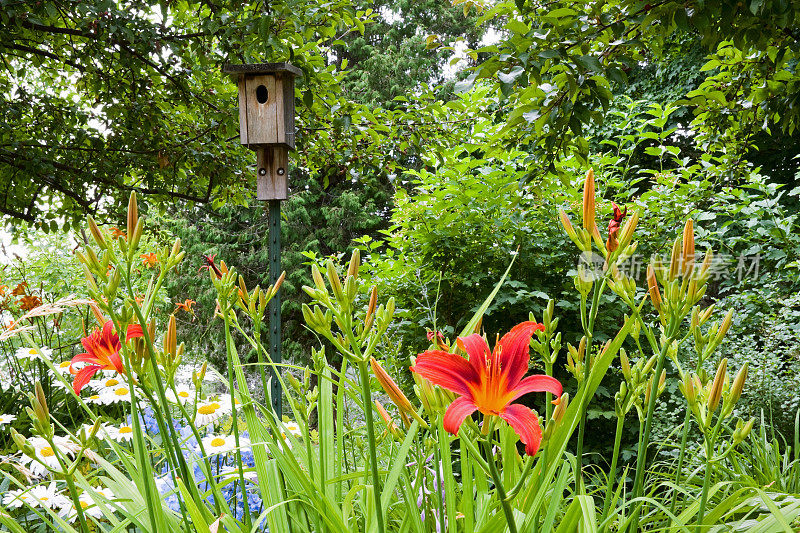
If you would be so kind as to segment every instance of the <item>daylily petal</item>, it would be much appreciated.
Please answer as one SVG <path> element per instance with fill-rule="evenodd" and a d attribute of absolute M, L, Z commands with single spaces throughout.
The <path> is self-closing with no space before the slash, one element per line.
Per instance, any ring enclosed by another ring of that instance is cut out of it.
<path fill-rule="evenodd" d="M 92 365 L 87 365 L 77 372 L 73 382 L 73 389 L 76 395 L 79 395 L 82 389 L 91 379 L 95 373 L 102 369 L 100 366 Z"/>
<path fill-rule="evenodd" d="M 141 325 L 137 324 L 130 324 L 127 329 L 126 341 L 131 340 L 129 339 L 143 337 L 143 330 Z"/>
<path fill-rule="evenodd" d="M 446 411 L 443 420 L 443 426 L 445 430 L 454 435 L 457 435 L 460 427 L 465 418 L 477 410 L 477 407 L 471 399 L 463 395 L 452 402 Z"/>
<path fill-rule="evenodd" d="M 507 407 L 504 412 L 500 413 L 500 416 L 509 423 L 514 430 L 520 437 L 520 439 L 525 446 L 526 455 L 535 456 L 538 450 L 542 439 L 542 431 L 538 419 L 532 410 L 520 404 L 512 404 Z"/>
<path fill-rule="evenodd" d="M 491 353 L 485 339 L 480 335 L 474 333 L 465 337 L 457 337 L 457 346 L 467 353 L 469 357 L 469 362 L 472 366 L 478 376 L 484 376 L 486 372 L 486 367 L 485 358 Z"/>
<path fill-rule="evenodd" d="M 88 353 L 83 353 L 75 356 L 71 359 L 71 363 L 74 364 L 79 362 L 83 362 L 90 363 L 96 366 L 98 361 L 97 357 Z"/>
<path fill-rule="evenodd" d="M 434 350 L 425 352 L 417 356 L 415 365 L 410 369 L 433 383 L 458 394 L 471 397 L 470 389 L 468 385 L 478 383 L 479 378 L 468 361 L 460 356 L 442 351 Z"/>
<path fill-rule="evenodd" d="M 500 351 L 497 358 L 502 372 L 506 377 L 505 383 L 508 389 L 514 389 L 528 370 L 528 357 L 530 340 L 534 331 L 544 329 L 544 325 L 533 322 L 524 322 L 514 327 L 505 335 L 501 339 L 495 348 L 495 352 Z"/>
<path fill-rule="evenodd" d="M 532 392 L 549 392 L 559 399 L 562 393 L 562 386 L 558 380 L 546 375 L 533 375 L 524 379 L 511 391 L 513 395 L 509 401 L 510 403 L 525 394 Z"/>

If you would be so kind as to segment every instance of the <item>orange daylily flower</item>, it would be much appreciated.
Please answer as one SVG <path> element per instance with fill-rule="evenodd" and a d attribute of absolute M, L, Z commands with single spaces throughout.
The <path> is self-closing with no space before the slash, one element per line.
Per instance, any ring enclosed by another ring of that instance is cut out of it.
<path fill-rule="evenodd" d="M 113 238 L 117 239 L 120 237 L 127 239 L 127 236 L 125 232 L 116 227 L 112 227 L 110 230 Z"/>
<path fill-rule="evenodd" d="M 148 268 L 153 268 L 158 264 L 158 260 L 156 254 L 151 252 L 146 254 L 140 254 L 140 257 L 144 266 Z"/>
<path fill-rule="evenodd" d="M 20 308 L 24 311 L 29 311 L 41 305 L 42 305 L 42 301 L 38 296 L 30 295 L 24 295 L 18 302 Z"/>
<path fill-rule="evenodd" d="M 27 286 L 28 286 L 27 282 L 21 282 L 13 289 L 11 294 L 14 296 L 22 296 L 26 294 L 27 292 Z"/>
<path fill-rule="evenodd" d="M 190 299 L 186 299 L 183 303 L 176 303 L 176 310 L 182 310 L 192 314 L 195 314 L 192 308 L 196 302 L 196 301 Z"/>
<path fill-rule="evenodd" d="M 448 408 L 444 416 L 444 428 L 453 435 L 457 434 L 463 420 L 477 410 L 488 416 L 499 416 L 510 424 L 525 445 L 526 453 L 532 456 L 537 453 L 542 437 L 542 432 L 537 416 L 526 406 L 512 402 L 528 392 L 550 392 L 558 399 L 562 393 L 562 387 L 559 381 L 547 375 L 535 375 L 522 379 L 528 368 L 528 353 L 530 340 L 534 331 L 544 329 L 544 325 L 533 322 L 525 322 L 516 326 L 499 341 L 492 353 L 482 336 L 474 334 L 456 339 L 458 346 L 469 355 L 469 360 L 458 355 L 438 350 L 427 351 L 417 356 L 416 364 L 410 369 L 435 384 L 460 395 Z"/>
<path fill-rule="evenodd" d="M 90 336 L 82 338 L 81 342 L 86 352 L 77 355 L 71 359 L 70 371 L 75 377 L 73 383 L 73 390 L 78 395 L 81 390 L 90 380 L 95 373 L 101 370 L 114 370 L 124 375 L 125 371 L 119 352 L 122 347 L 118 336 L 113 330 L 114 326 L 112 321 L 108 320 L 104 325 L 102 330 L 95 330 Z M 134 324 L 127 327 L 126 341 L 134 338 L 143 336 L 142 326 Z M 80 362 L 87 363 L 79 370 L 75 370 L 72 365 Z"/>

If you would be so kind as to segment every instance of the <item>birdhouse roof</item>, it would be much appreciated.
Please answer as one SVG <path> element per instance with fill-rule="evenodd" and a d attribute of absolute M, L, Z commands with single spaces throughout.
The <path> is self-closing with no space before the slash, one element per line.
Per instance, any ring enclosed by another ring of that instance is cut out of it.
<path fill-rule="evenodd" d="M 267 74 L 279 72 L 288 72 L 296 76 L 302 76 L 302 71 L 297 67 L 289 63 L 283 62 L 279 63 L 268 63 L 246 64 L 236 65 L 226 64 L 222 66 L 222 72 L 230 74 Z"/>

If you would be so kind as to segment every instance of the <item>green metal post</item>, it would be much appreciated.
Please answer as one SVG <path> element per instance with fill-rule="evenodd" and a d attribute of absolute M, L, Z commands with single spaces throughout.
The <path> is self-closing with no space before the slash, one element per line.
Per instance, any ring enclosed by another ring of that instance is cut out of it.
<path fill-rule="evenodd" d="M 270 281 L 273 285 L 281 274 L 280 249 L 280 200 L 269 200 L 269 237 L 268 254 Z M 279 290 L 269 303 L 269 337 L 270 355 L 273 363 L 278 365 L 282 362 L 281 351 L 281 291 Z M 282 418 L 282 391 L 276 373 L 279 367 L 275 366 L 273 370 L 271 385 L 272 406 L 279 419 Z"/>

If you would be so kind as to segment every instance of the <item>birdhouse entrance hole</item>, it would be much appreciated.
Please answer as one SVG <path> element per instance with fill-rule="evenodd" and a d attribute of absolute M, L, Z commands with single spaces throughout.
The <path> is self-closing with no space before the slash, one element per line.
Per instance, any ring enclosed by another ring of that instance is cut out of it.
<path fill-rule="evenodd" d="M 265 85 L 259 85 L 256 89 L 256 98 L 259 104 L 263 104 L 267 103 L 269 96 L 269 91 Z"/>

